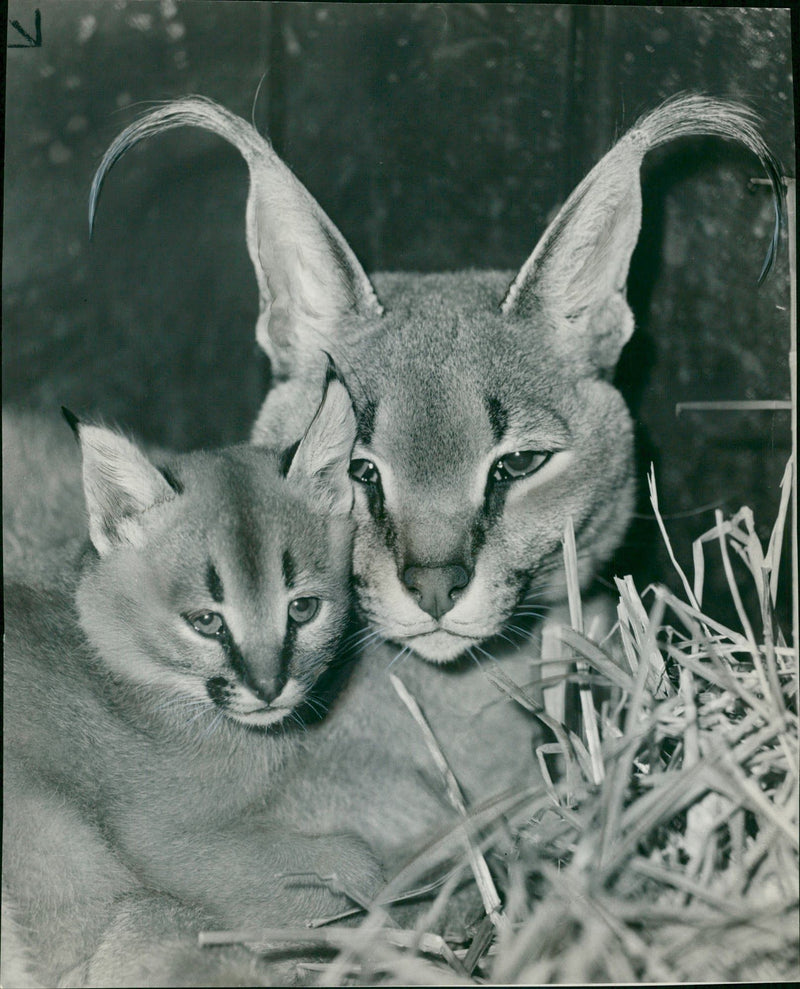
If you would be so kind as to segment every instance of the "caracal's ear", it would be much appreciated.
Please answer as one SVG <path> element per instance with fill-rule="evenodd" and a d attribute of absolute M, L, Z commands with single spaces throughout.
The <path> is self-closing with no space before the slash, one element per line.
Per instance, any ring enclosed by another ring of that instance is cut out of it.
<path fill-rule="evenodd" d="M 273 373 L 280 379 L 291 377 L 300 368 L 324 364 L 323 350 L 331 345 L 337 322 L 344 316 L 379 316 L 383 312 L 370 282 L 347 242 L 310 194 L 251 125 L 219 105 L 199 96 L 170 102 L 149 113 L 123 131 L 106 151 L 92 183 L 89 212 L 91 228 L 103 180 L 114 163 L 138 141 L 176 127 L 194 126 L 212 131 L 232 143 L 246 160 L 251 175 L 246 217 L 247 246 L 255 269 L 260 298 L 260 311 L 256 326 L 257 341 L 271 359 Z"/>
<path fill-rule="evenodd" d="M 697 95 L 677 96 L 643 118 L 609 151 L 570 195 L 508 290 L 501 309 L 506 315 L 525 318 L 543 310 L 558 321 L 563 331 L 579 336 L 597 368 L 612 369 L 633 329 L 633 317 L 625 295 L 630 260 L 639 235 L 641 223 L 640 165 L 647 151 L 674 139 L 692 135 L 710 135 L 741 142 L 758 156 L 772 184 L 776 215 L 774 236 L 760 278 L 764 277 L 772 262 L 781 224 L 783 191 L 779 167 L 754 126 L 755 115 L 742 106 Z"/>
<path fill-rule="evenodd" d="M 329 501 L 333 514 L 346 515 L 351 511 L 353 503 L 353 489 L 349 474 L 350 459 L 356 436 L 356 421 L 349 392 L 330 366 L 322 400 L 312 421 L 296 449 L 286 475 L 288 479 L 307 478 Z"/>
<path fill-rule="evenodd" d="M 90 540 L 99 554 L 104 557 L 113 547 L 125 544 L 139 546 L 141 541 L 141 516 L 148 509 L 175 496 L 175 491 L 164 476 L 133 443 L 117 432 L 105 427 L 83 423 L 67 410 L 63 409 L 65 417 L 76 435 L 81 449 L 83 462 L 83 486 L 88 515 Z"/>

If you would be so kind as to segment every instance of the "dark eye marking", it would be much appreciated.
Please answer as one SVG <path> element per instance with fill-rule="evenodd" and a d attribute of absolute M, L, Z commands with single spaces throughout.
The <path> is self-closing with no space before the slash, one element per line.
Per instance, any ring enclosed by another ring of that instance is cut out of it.
<path fill-rule="evenodd" d="M 358 419 L 357 435 L 359 440 L 366 445 L 370 443 L 374 432 L 377 408 L 377 404 L 371 400 L 367 400 L 361 409 Z"/>
<path fill-rule="evenodd" d="M 505 436 L 508 425 L 508 412 L 499 399 L 492 396 L 484 396 L 484 401 L 493 435 L 495 444 L 499 444 Z"/>
<path fill-rule="evenodd" d="M 217 603 L 223 603 L 224 599 L 224 590 L 221 578 L 213 563 L 209 562 L 207 566 L 206 575 L 206 585 L 210 594 L 212 599 Z"/>
<path fill-rule="evenodd" d="M 290 589 L 294 586 L 296 571 L 295 562 L 289 550 L 285 550 L 282 559 L 282 570 L 285 586 Z"/>

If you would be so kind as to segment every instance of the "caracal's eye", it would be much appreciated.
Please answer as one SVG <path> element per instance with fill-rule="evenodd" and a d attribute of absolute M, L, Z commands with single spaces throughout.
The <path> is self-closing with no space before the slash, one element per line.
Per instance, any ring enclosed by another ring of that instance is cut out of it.
<path fill-rule="evenodd" d="M 552 456 L 552 452 L 526 451 L 518 451 L 505 455 L 496 461 L 490 472 L 491 478 L 496 481 L 507 482 L 512 481 L 529 476 L 539 470 Z"/>
<path fill-rule="evenodd" d="M 196 632 L 206 637 L 221 637 L 227 634 L 227 627 L 221 615 L 214 612 L 201 612 L 184 616 L 187 621 Z"/>
<path fill-rule="evenodd" d="M 301 624 L 309 622 L 317 615 L 321 603 L 319 598 L 310 596 L 295 599 L 289 603 L 288 614 L 290 619 L 297 624 Z"/>
<path fill-rule="evenodd" d="M 380 475 L 376 466 L 372 461 L 365 459 L 353 459 L 350 464 L 349 471 L 351 478 L 365 485 L 374 485 L 378 483 L 380 479 Z"/>

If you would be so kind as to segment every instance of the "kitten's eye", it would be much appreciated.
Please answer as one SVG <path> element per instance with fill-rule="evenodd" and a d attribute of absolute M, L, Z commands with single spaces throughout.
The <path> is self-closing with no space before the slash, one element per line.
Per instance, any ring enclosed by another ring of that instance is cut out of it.
<path fill-rule="evenodd" d="M 506 455 L 496 461 L 491 470 L 490 475 L 493 480 L 505 482 L 512 481 L 529 476 L 541 468 L 553 455 L 549 452 L 527 451 L 518 451 Z"/>
<path fill-rule="evenodd" d="M 200 634 L 206 637 L 220 637 L 228 633 L 227 627 L 221 615 L 214 612 L 204 612 L 197 614 L 184 616 L 193 629 Z"/>
<path fill-rule="evenodd" d="M 306 623 L 312 620 L 318 612 L 321 604 L 320 599 L 316 597 L 301 597 L 290 602 L 288 610 L 289 619 L 298 624 Z"/>
<path fill-rule="evenodd" d="M 350 464 L 349 471 L 351 478 L 365 485 L 374 485 L 378 483 L 380 479 L 380 475 L 376 466 L 372 461 L 365 459 L 353 459 Z"/>

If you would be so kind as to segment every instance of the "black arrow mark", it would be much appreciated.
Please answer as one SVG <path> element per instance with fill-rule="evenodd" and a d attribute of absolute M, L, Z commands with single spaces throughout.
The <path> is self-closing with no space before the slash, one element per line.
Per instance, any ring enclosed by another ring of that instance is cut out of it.
<path fill-rule="evenodd" d="M 35 38 L 28 34 L 17 20 L 10 21 L 11 25 L 20 35 L 26 39 L 26 43 L 22 44 L 16 43 L 7 45 L 10 48 L 21 48 L 42 47 L 41 18 L 40 10 L 36 9 L 34 13 L 34 22 Z"/>

